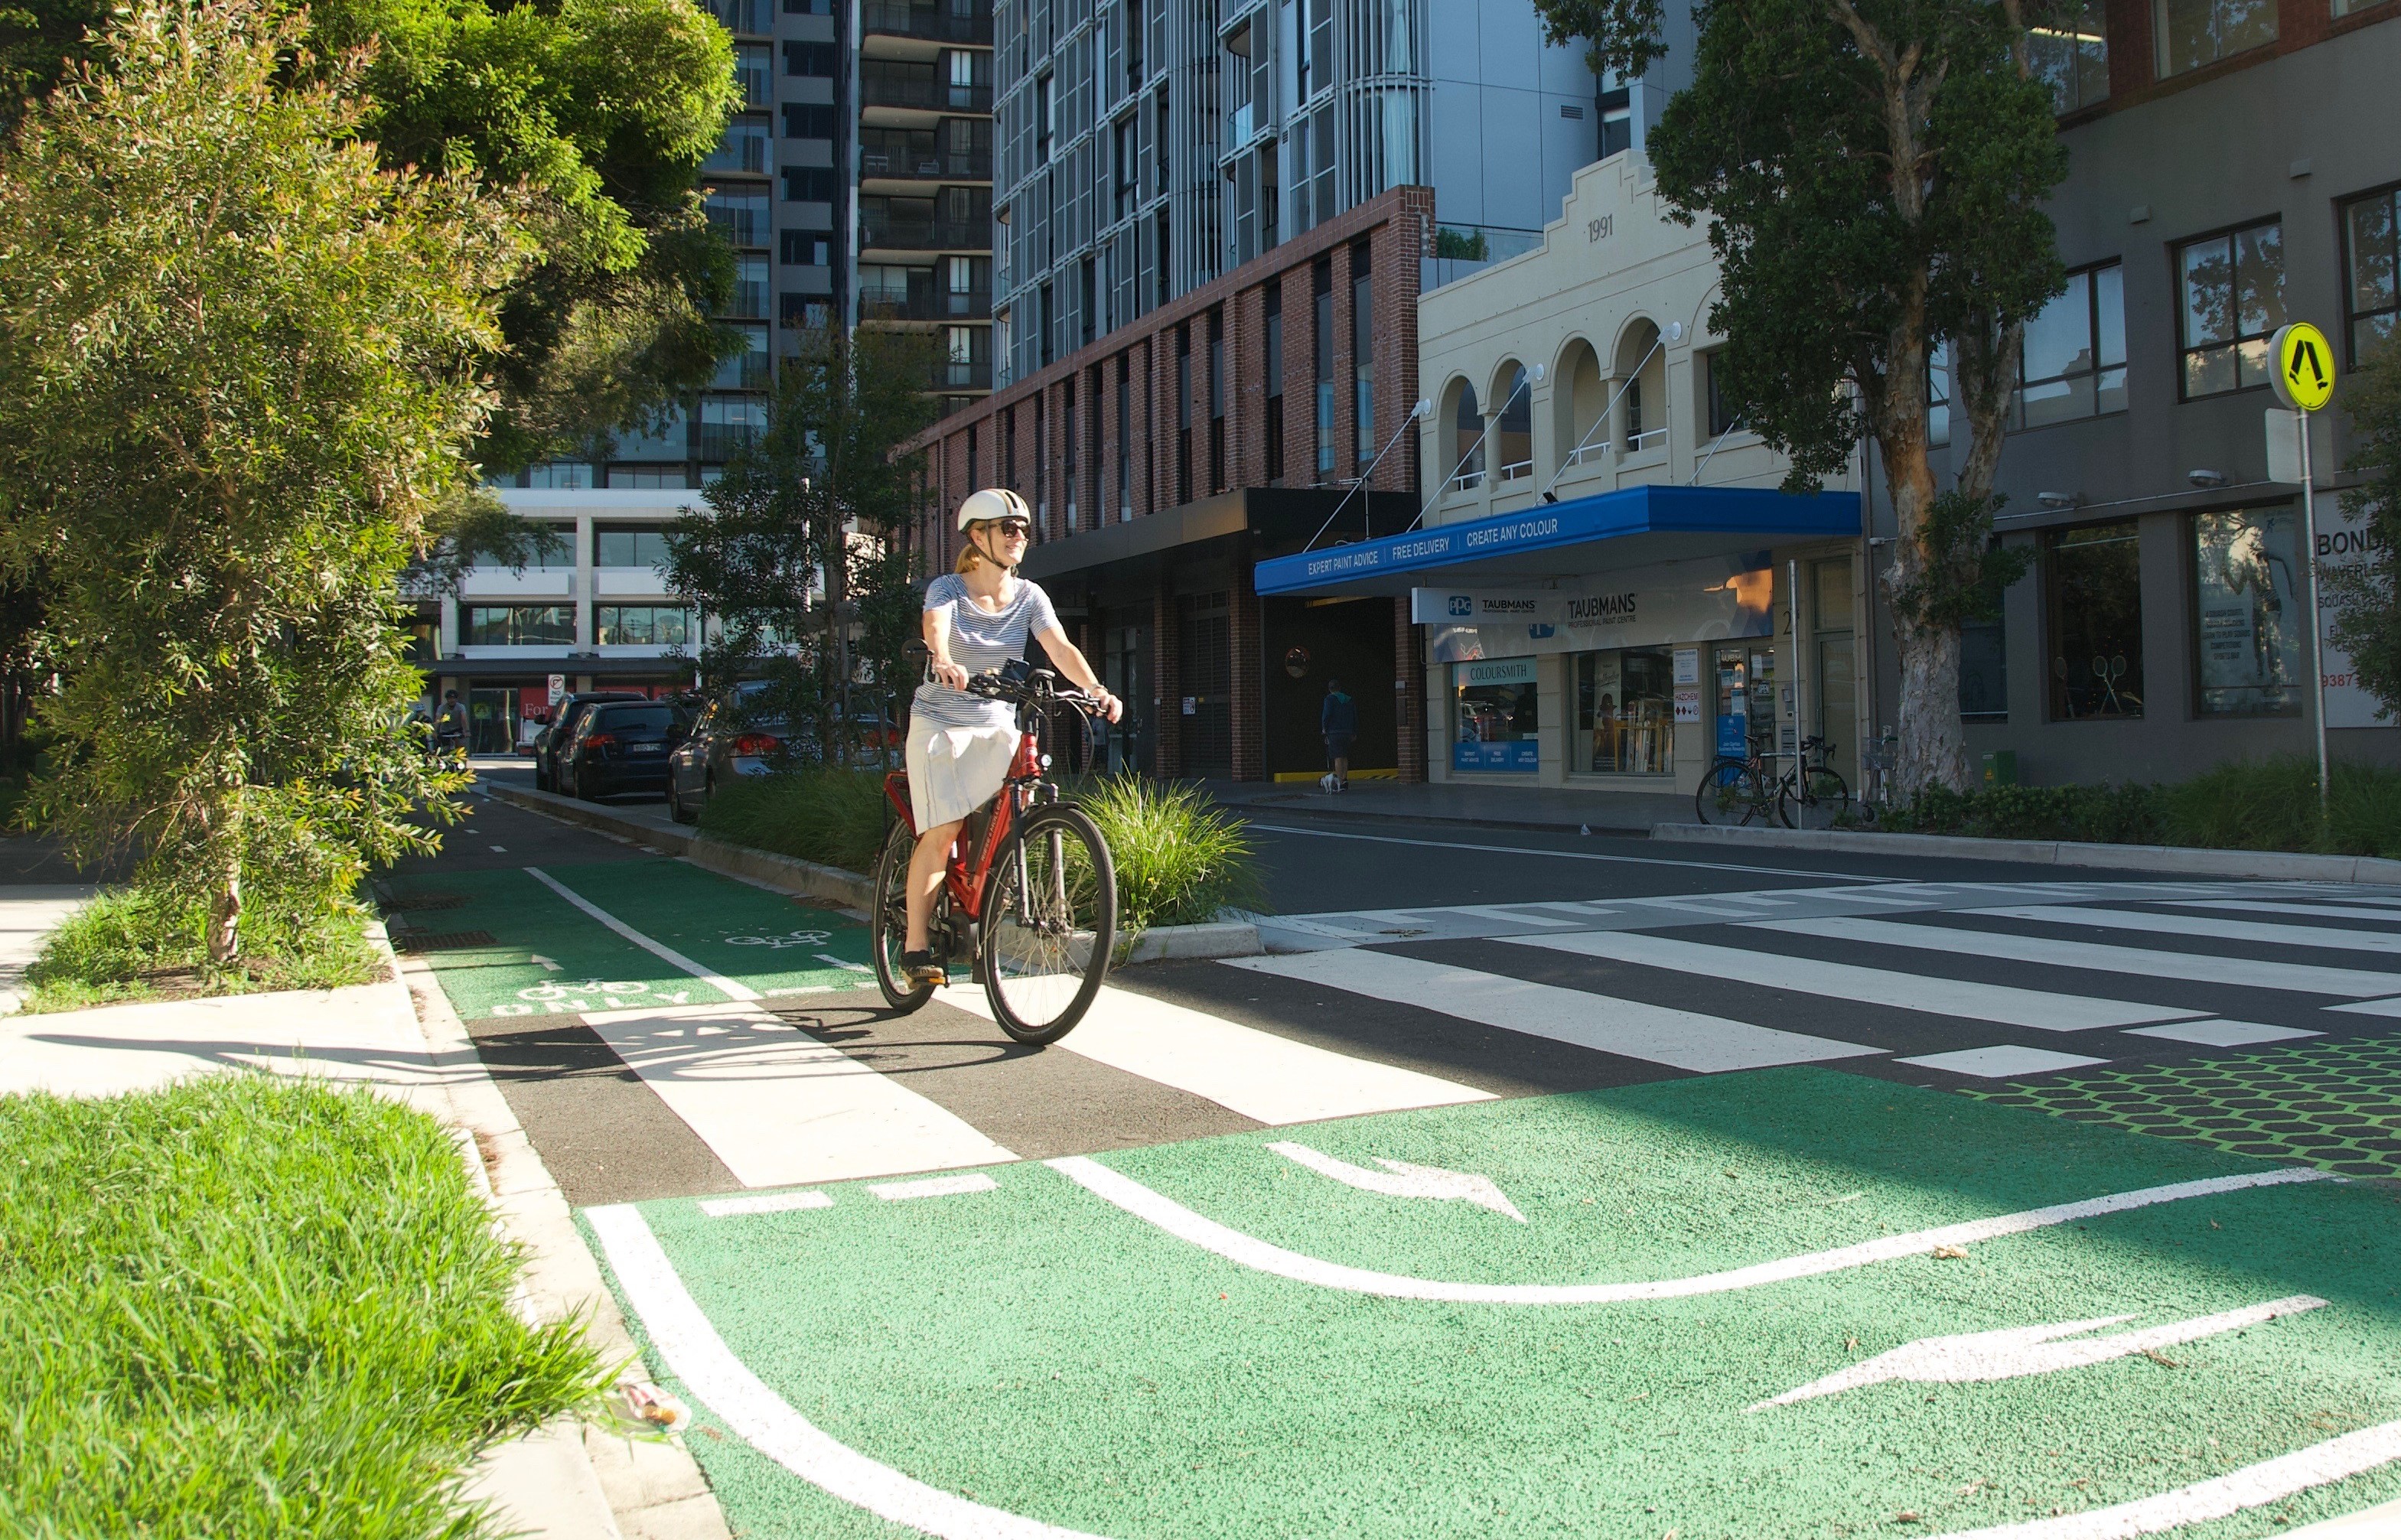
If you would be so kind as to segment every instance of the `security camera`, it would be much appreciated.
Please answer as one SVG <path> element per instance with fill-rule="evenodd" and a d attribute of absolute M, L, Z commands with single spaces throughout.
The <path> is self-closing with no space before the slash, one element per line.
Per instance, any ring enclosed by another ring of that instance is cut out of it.
<path fill-rule="evenodd" d="M 2196 488 L 2222 488 L 2228 484 L 2228 477 L 2223 472 L 2207 469 L 2195 469 L 2188 472 L 2188 481 Z"/>

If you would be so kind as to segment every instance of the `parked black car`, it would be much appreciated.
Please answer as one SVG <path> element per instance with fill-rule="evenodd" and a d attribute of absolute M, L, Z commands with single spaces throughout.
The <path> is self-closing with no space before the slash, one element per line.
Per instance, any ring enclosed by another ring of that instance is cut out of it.
<path fill-rule="evenodd" d="M 535 738 L 533 754 L 536 789 L 559 792 L 566 789 L 560 767 L 582 716 L 597 704 L 608 701 L 638 701 L 647 698 L 636 691 L 597 691 L 564 695 L 552 714 L 551 721 Z"/>
<path fill-rule="evenodd" d="M 784 767 L 789 749 L 787 727 L 781 718 L 753 717 L 758 695 L 770 687 L 764 681 L 748 681 L 704 704 L 688 737 L 669 755 L 669 778 L 666 793 L 670 816 L 679 822 L 696 821 L 700 810 L 721 781 L 736 777 L 765 775 Z"/>
<path fill-rule="evenodd" d="M 636 791 L 659 792 L 666 790 L 668 753 L 684 739 L 690 724 L 681 708 L 670 702 L 599 702 L 583 714 L 560 766 L 561 780 L 581 799 L 593 800 Z"/>

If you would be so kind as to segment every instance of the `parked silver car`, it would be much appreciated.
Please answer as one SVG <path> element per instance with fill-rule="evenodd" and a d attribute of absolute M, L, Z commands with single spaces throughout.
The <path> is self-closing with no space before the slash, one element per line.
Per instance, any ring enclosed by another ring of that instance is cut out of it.
<path fill-rule="evenodd" d="M 751 719 L 751 708 L 770 686 L 765 681 L 747 681 L 705 703 L 687 737 L 669 754 L 666 796 L 670 816 L 679 822 L 693 822 L 718 785 L 733 777 L 765 775 L 786 766 L 788 729 L 780 718 Z"/>

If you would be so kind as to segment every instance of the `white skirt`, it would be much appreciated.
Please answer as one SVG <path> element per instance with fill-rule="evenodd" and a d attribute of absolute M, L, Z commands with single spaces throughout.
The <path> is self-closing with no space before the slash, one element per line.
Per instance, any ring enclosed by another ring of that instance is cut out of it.
<path fill-rule="evenodd" d="M 994 798 L 1005 782 L 1022 736 L 1013 726 L 955 727 L 912 722 L 906 745 L 905 763 L 910 783 L 912 818 L 918 832 L 963 818 Z"/>

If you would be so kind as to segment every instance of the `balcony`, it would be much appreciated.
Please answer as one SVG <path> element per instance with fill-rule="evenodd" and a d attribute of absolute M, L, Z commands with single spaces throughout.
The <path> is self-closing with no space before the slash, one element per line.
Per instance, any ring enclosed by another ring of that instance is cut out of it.
<path fill-rule="evenodd" d="M 885 108 L 912 111 L 990 113 L 992 105 L 992 89 L 989 83 L 954 84 L 938 76 L 932 65 L 895 64 L 868 60 L 861 64 L 861 102 L 866 109 Z"/>
<path fill-rule="evenodd" d="M 862 132 L 859 173 L 862 179 L 988 183 L 992 178 L 992 157 L 988 148 L 961 153 L 938 151 L 932 144 L 933 135 L 878 135 L 873 130 Z M 925 141 L 917 144 L 900 143 L 903 138 Z"/>
<path fill-rule="evenodd" d="M 958 221 L 898 216 L 860 210 L 861 251 L 985 252 L 992 247 L 992 227 L 989 221 Z"/>
<path fill-rule="evenodd" d="M 983 291 L 954 292 L 935 289 L 930 283 L 902 288 L 880 285 L 860 286 L 860 320 L 865 321 L 917 321 L 927 322 L 989 320 L 991 312 L 990 295 Z"/>
<path fill-rule="evenodd" d="M 970 14 L 959 15 L 953 5 L 913 5 L 894 3 L 890 0 L 867 0 L 861 10 L 862 36 L 885 35 L 904 37 L 920 41 L 963 45 L 990 46 L 993 42 L 993 25 L 989 4 L 974 3 Z"/>
<path fill-rule="evenodd" d="M 933 375 L 937 389 L 989 391 L 992 384 L 992 365 L 988 360 L 981 361 L 950 361 L 937 365 Z"/>

